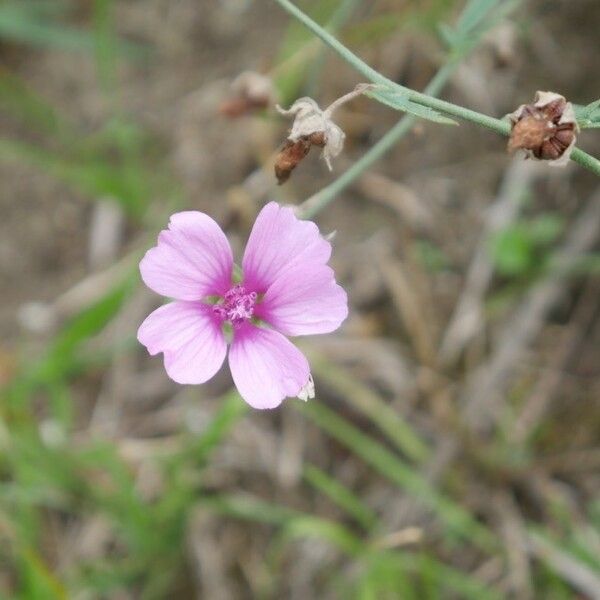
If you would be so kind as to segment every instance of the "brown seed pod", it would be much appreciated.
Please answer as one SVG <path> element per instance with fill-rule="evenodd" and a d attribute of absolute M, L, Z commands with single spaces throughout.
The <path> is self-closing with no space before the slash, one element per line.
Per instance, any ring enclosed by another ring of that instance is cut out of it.
<path fill-rule="evenodd" d="M 218 109 L 220 114 L 231 119 L 237 118 L 256 111 L 264 109 L 268 107 L 268 102 L 263 100 L 257 101 L 248 98 L 234 97 L 225 100 L 221 103 Z"/>
<path fill-rule="evenodd" d="M 272 81 L 268 76 L 250 71 L 247 71 L 240 74 L 231 84 L 231 96 L 223 101 L 219 108 L 219 112 L 223 115 L 229 118 L 235 118 L 267 108 L 276 102 L 276 92 Z"/>
<path fill-rule="evenodd" d="M 308 153 L 312 144 L 308 136 L 299 139 L 295 142 L 288 139 L 279 153 L 275 162 L 275 174 L 280 185 L 286 182 L 289 178 L 292 172 Z"/>
<path fill-rule="evenodd" d="M 575 144 L 578 127 L 572 105 L 561 95 L 551 92 L 541 92 L 537 91 L 534 103 L 520 106 L 516 111 L 509 116 L 512 126 L 508 147 L 509 153 L 520 149 L 525 151 L 527 156 L 546 161 L 553 165 L 560 166 L 567 164 L 571 152 Z"/>

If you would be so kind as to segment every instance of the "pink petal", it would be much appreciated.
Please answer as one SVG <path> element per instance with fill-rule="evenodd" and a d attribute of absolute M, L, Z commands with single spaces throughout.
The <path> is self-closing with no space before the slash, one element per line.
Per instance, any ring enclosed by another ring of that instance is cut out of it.
<path fill-rule="evenodd" d="M 254 225 L 247 244 L 242 265 L 244 276 L 244 286 L 249 290 L 264 293 L 268 288 L 284 271 L 300 263 L 315 265 L 326 264 L 331 254 L 331 245 L 321 236 L 315 223 L 298 219 L 290 207 L 283 207 L 272 201 L 264 207 L 259 214 Z"/>
<path fill-rule="evenodd" d="M 216 222 L 206 214 L 195 211 L 179 212 L 171 216 L 168 230 L 164 230 L 159 234 L 157 246 L 150 249 L 140 263 L 140 269 L 142 278 L 148 287 L 159 294 L 181 300 L 200 300 L 207 296 L 225 293 L 231 285 L 233 262 L 232 252 L 226 237 Z"/>
<path fill-rule="evenodd" d="M 299 265 L 283 273 L 268 289 L 261 303 L 256 306 L 254 314 L 285 335 L 304 335 L 328 333 L 338 328 L 348 315 L 347 296 L 344 290 L 336 284 L 333 271 L 330 267 L 319 265 L 315 267 Z"/>
<path fill-rule="evenodd" d="M 234 337 L 229 354 L 229 364 L 234 382 L 240 394 L 248 404 L 257 409 L 276 408 L 285 397 L 296 397 L 302 388 L 308 381 L 310 373 L 309 366 L 306 358 L 292 343 L 279 333 L 273 330 L 261 328 L 248 324 L 235 330 Z"/>
<path fill-rule="evenodd" d="M 220 320 L 215 317 L 210 306 L 197 302 L 176 301 L 162 306 L 148 316 L 138 330 L 138 339 L 148 350 L 152 356 L 163 351 L 165 368 L 170 378 L 181 384 L 199 384 L 205 382 L 216 374 L 225 359 L 227 347 L 221 328 Z"/>

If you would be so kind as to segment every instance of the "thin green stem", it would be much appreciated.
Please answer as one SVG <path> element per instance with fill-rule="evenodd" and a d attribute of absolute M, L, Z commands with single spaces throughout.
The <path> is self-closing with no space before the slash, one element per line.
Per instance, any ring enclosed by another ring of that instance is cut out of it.
<path fill-rule="evenodd" d="M 327 29 L 334 32 L 338 30 L 351 16 L 361 2 L 361 0 L 342 0 L 327 25 Z M 321 46 L 318 54 L 314 61 L 307 79 L 306 86 L 307 96 L 314 96 L 318 85 L 321 73 L 325 64 L 327 46 Z"/>
<path fill-rule="evenodd" d="M 578 148 L 574 148 L 570 158 L 575 162 L 586 168 L 598 176 L 600 176 L 600 160 L 593 156 L 585 152 Z"/>
<path fill-rule="evenodd" d="M 395 90 L 404 95 L 411 101 L 458 118 L 487 128 L 499 134 L 506 136 L 510 134 L 510 124 L 506 121 L 497 119 L 434 97 L 430 89 L 426 89 L 424 93 L 409 89 L 394 82 L 378 72 L 363 61 L 328 32 L 320 26 L 288 0 L 275 0 L 279 5 L 302 23 L 318 37 L 339 54 L 342 58 L 373 83 L 384 85 Z M 407 124 L 403 120 L 380 140 L 381 148 L 377 148 L 375 160 L 398 140 L 412 124 L 412 119 Z M 571 155 L 572 160 L 600 176 L 600 160 L 576 148 Z M 457 64 L 458 60 L 454 57 L 446 66 L 450 68 Z M 365 155 L 365 163 L 360 163 L 363 170 L 371 164 Z"/>
<path fill-rule="evenodd" d="M 330 33 L 321 27 L 292 3 L 288 0 L 276 0 L 285 10 L 303 24 L 324 42 L 338 53 L 345 60 L 371 81 L 377 83 L 388 83 L 387 78 L 380 74 L 374 69 L 365 63 L 340 42 Z"/>

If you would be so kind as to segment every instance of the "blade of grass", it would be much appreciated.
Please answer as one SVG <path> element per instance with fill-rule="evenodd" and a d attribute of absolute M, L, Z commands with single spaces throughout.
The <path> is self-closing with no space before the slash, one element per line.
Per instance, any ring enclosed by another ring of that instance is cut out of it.
<path fill-rule="evenodd" d="M 372 421 L 400 451 L 417 462 L 425 462 L 430 455 L 429 448 L 407 422 L 390 405 L 386 403 L 373 391 L 352 376 L 348 369 L 344 369 L 328 361 L 321 355 L 311 353 L 311 363 L 314 371 L 318 377 L 334 388 L 352 407 L 358 410 Z"/>
<path fill-rule="evenodd" d="M 377 526 L 378 517 L 360 498 L 344 485 L 317 467 L 309 464 L 304 468 L 304 476 L 307 481 L 319 491 L 328 497 L 366 530 L 370 531 Z"/>
<path fill-rule="evenodd" d="M 475 520 L 470 513 L 448 498 L 444 497 L 436 490 L 416 471 L 370 436 L 363 433 L 347 421 L 323 405 L 314 402 L 305 404 L 294 404 L 293 406 L 311 419 L 317 425 L 378 471 L 382 475 L 408 493 L 415 496 L 425 505 L 429 507 L 452 532 L 464 539 L 475 543 L 483 549 L 489 551 L 495 548 L 495 538 L 484 525 Z"/>
<path fill-rule="evenodd" d="M 143 173 L 131 170 L 128 165 L 110 164 L 105 156 L 99 155 L 88 157 L 63 157 L 54 152 L 22 142 L 5 139 L 0 139 L 0 160 L 15 162 L 23 161 L 47 172 L 51 175 L 72 185 L 83 193 L 90 195 L 95 198 L 108 198 L 118 201 L 131 216 L 139 218 L 143 212 L 150 191 Z"/>

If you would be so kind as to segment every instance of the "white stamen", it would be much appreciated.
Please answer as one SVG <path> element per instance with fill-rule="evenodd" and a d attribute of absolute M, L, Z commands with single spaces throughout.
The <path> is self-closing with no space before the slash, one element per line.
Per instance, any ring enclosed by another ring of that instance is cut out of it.
<path fill-rule="evenodd" d="M 313 378 L 311 373 L 309 374 L 309 378 L 307 382 L 301 389 L 297 397 L 301 400 L 306 402 L 310 399 L 314 399 L 315 395 L 315 387 Z"/>

